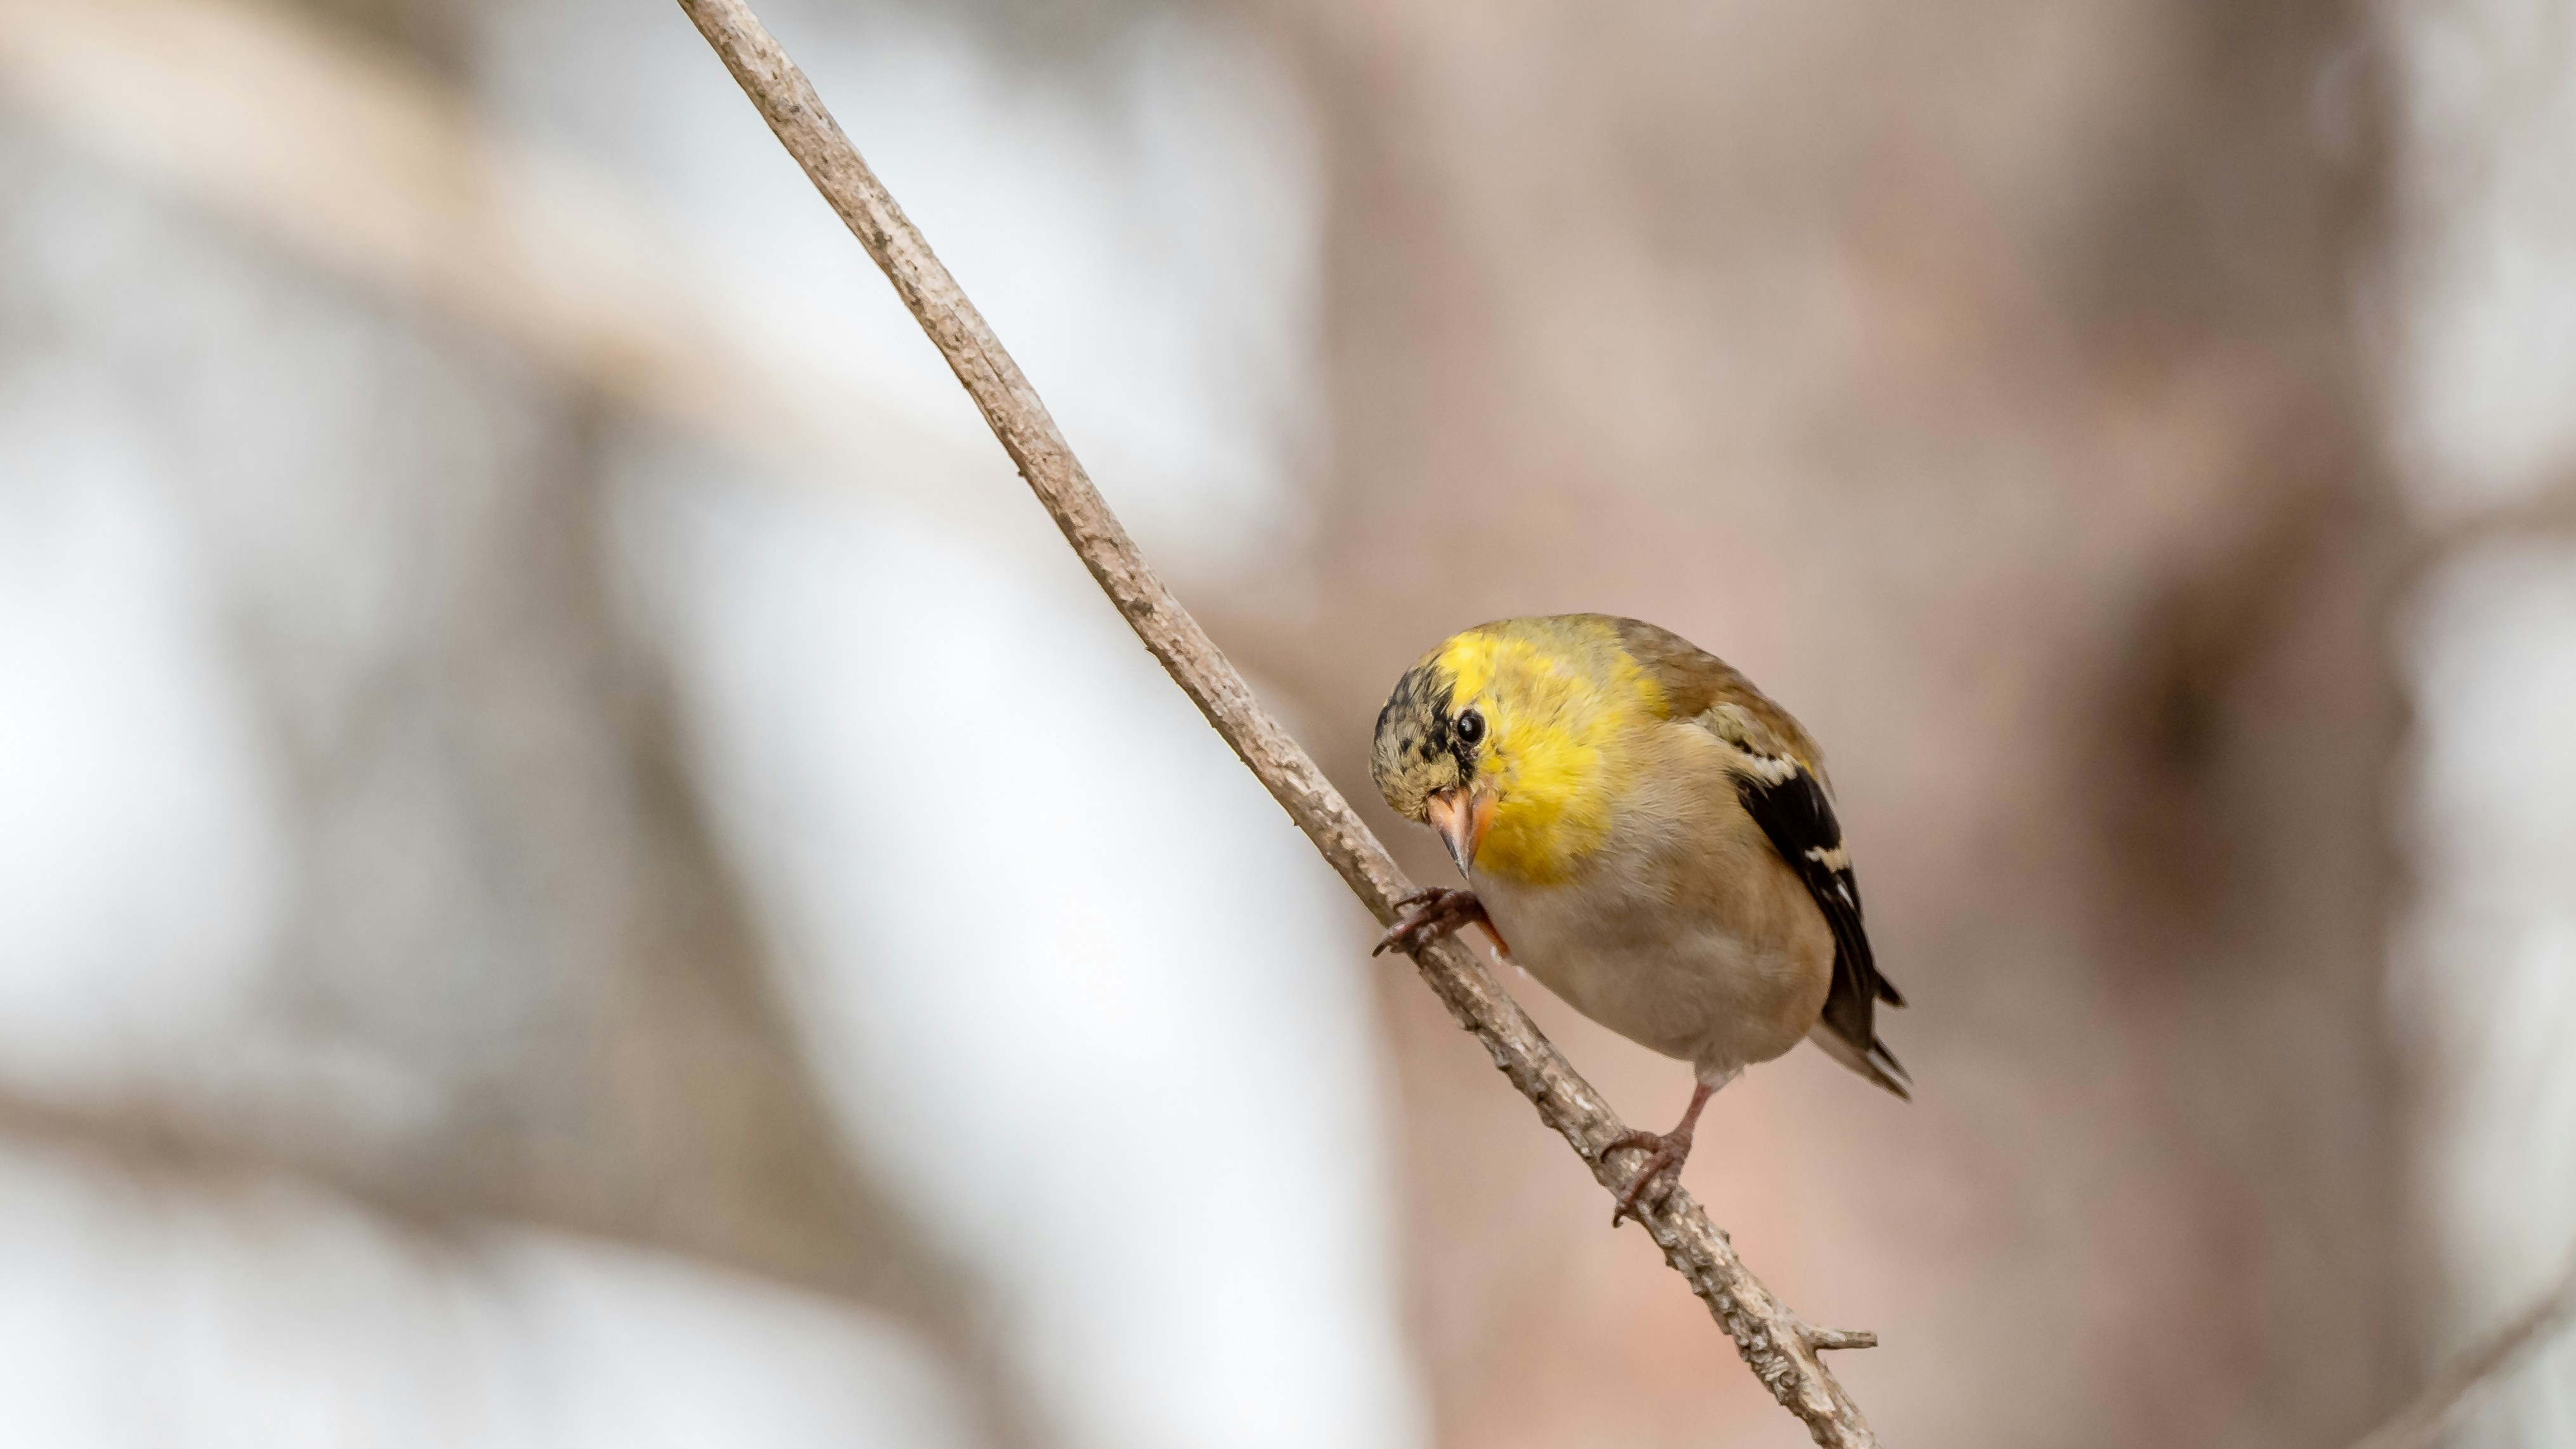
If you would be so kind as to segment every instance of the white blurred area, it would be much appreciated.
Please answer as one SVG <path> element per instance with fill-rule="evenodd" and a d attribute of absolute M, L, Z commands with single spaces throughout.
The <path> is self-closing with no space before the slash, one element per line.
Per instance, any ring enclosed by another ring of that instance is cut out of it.
<path fill-rule="evenodd" d="M 1313 462 L 1320 186 L 1299 98 L 1281 64 L 1223 14 L 1139 6 L 1127 23 L 1080 25 L 1076 58 L 1017 53 L 974 24 L 972 7 L 790 0 L 760 13 L 1026 370 L 1125 524 L 1179 577 L 1279 564 L 1294 553 L 1301 521 L 1291 480 Z M 607 0 L 496 7 L 477 54 L 494 110 L 514 134 L 575 155 L 657 204 L 656 216 L 696 257 L 732 323 L 849 396 L 878 399 L 976 459 L 997 456 L 984 422 L 882 276 L 828 211 L 691 29 Z M 985 522 L 1044 529 L 1020 507 Z"/>
<path fill-rule="evenodd" d="M 1170 705 L 1168 682 L 1105 605 L 936 528 L 879 510 L 702 483 L 665 485 L 636 499 L 634 529 L 697 699 L 705 776 L 715 782 L 721 824 L 799 973 L 792 999 L 848 1119 L 914 1191 L 933 1231 L 999 1275 L 1006 1320 L 1086 1444 L 1401 1443 L 1410 1412 L 1388 1287 L 1363 990 L 1333 919 L 1341 887 L 1196 714 Z"/>
<path fill-rule="evenodd" d="M 939 1367 L 899 1330 L 816 1297 L 670 1258 L 536 1232 L 495 1228 L 459 1237 L 425 1236 L 311 1191 L 272 1181 L 152 1183 L 70 1153 L 17 1150 L 0 1159 L 0 1371 L 9 1443 L 33 1445 L 135 1444 L 327 1449 L 356 1445 L 582 1446 L 586 1449 L 719 1449 L 723 1446 L 966 1446 L 974 1441 Z"/>
<path fill-rule="evenodd" d="M 2391 998 L 2394 1032 L 2409 1057 L 2439 1325 L 2425 1351 L 2437 1362 L 2512 1319 L 2576 1263 L 2576 880 L 2576 630 L 2576 553 L 2564 533 L 2576 487 L 2576 124 L 2576 17 L 2567 7 L 2482 0 L 2411 0 L 2388 10 L 2402 80 L 2394 450 L 2413 501 L 2442 547 L 2427 570 L 2398 638 L 2417 720 L 2413 775 L 2397 797 L 2419 895 L 2400 915 Z M 2452 1443 L 2535 1448 L 2576 1442 L 2576 1339 L 2563 1335 L 2480 1400 Z"/>
<path fill-rule="evenodd" d="M 2576 822 L 2551 804 L 2576 791 L 2576 547 L 2525 543 L 2481 547 L 2450 563 L 2430 582 L 2409 642 L 2423 739 L 2414 812 L 2425 826 L 2417 862 L 2426 891 L 2401 939 L 2400 1033 L 2414 1048 L 2428 1084 L 2424 1147 L 2444 1297 L 2445 1346 L 2454 1348 L 2516 1314 L 2563 1271 L 2576 1241 L 2576 1069 L 2568 1059 L 2576 1022 Z M 2466 1443 L 2556 1445 L 2576 1433 L 2576 1345 L 2562 1339 L 2499 1391 Z"/>
<path fill-rule="evenodd" d="M 205 577 L 156 460 L 134 443 L 110 404 L 75 382 L 22 378 L 0 423 L 0 651 L 0 823 L 0 1071 L 20 1086 L 98 1090 L 219 1033 L 279 942 L 289 861 L 248 702 L 224 670 Z"/>
<path fill-rule="evenodd" d="M 193 192 L 187 138 L 84 133 L 68 81 L 22 46 L 0 64 L 0 1169 L 0 1444 L 91 1445 L 1412 1445 L 1426 1433 L 1398 1322 L 1376 1054 L 1355 914 L 1322 866 L 1127 634 L 1026 501 L 925 512 L 842 458 L 746 457 L 692 423 L 601 404 L 550 360 L 347 257 L 315 257 L 231 191 Z M 1145 11 L 1055 69 L 918 9 L 807 5 L 768 15 L 1024 362 L 1138 533 L 1183 577 L 1248 571 L 1292 554 L 1309 420 L 1317 191 L 1293 94 L 1271 58 L 1219 18 Z M 936 355 L 675 9 L 550 2 L 481 11 L 463 48 L 477 123 L 530 143 L 658 227 L 737 348 L 910 430 L 888 451 L 949 486 L 1019 487 Z M 861 1188 L 796 1191 L 813 1145 L 743 1146 L 741 1120 L 810 1086 Z M 888 1267 L 800 1266 L 797 1224 L 849 1202 Z M 649 752 L 663 730 L 687 807 L 601 748 Z M 186 6 L 212 34 L 277 29 L 281 12 Z M 83 61 L 112 79 L 125 12 L 104 8 Z M 738 890 L 750 982 L 726 979 L 725 890 Z M 667 818 L 702 808 L 712 860 L 694 867 Z M 707 998 L 748 1020 L 690 1035 Z"/>

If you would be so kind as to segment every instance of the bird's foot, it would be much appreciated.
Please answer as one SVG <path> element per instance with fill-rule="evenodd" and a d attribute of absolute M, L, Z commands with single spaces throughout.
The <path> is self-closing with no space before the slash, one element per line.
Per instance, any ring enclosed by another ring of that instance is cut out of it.
<path fill-rule="evenodd" d="M 1672 1133 L 1660 1134 L 1632 1129 L 1608 1145 L 1603 1155 L 1626 1148 L 1640 1149 L 1648 1155 L 1637 1174 L 1619 1195 L 1611 1223 L 1614 1228 L 1627 1218 L 1635 1217 L 1642 1221 L 1641 1205 L 1662 1201 L 1678 1184 L 1678 1174 L 1689 1153 L 1693 1136 L 1688 1123 Z"/>
<path fill-rule="evenodd" d="M 1395 949 L 1411 952 L 1437 937 L 1452 934 L 1469 924 L 1482 925 L 1491 933 L 1493 928 L 1482 904 L 1471 891 L 1445 887 L 1429 887 L 1409 894 L 1394 903 L 1403 913 L 1370 953 L 1374 956 Z"/>

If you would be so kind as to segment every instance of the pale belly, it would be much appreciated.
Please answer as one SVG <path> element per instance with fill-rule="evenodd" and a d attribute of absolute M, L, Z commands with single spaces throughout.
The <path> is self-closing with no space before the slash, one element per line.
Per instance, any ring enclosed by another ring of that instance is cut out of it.
<path fill-rule="evenodd" d="M 1676 905 L 1670 892 L 1605 883 L 1529 887 L 1480 875 L 1471 882 L 1518 964 L 1587 1017 L 1641 1045 L 1696 1065 L 1703 1079 L 1717 1079 L 1788 1052 L 1817 1022 L 1830 986 L 1833 944 L 1822 915 L 1797 891 L 1759 890 L 1750 879 L 1699 891 L 1700 899 Z M 1745 874 L 1787 868 L 1771 857 L 1740 860 Z"/>

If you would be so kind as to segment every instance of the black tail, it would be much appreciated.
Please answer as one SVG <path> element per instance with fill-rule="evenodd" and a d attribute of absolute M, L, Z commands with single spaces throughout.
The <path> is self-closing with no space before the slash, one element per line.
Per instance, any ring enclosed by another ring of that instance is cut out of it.
<path fill-rule="evenodd" d="M 1846 946 L 1837 950 L 1831 989 L 1819 1023 L 1808 1035 L 1832 1057 L 1903 1099 L 1910 1101 L 1910 1076 L 1874 1031 L 1874 1006 L 1879 999 L 1900 1007 L 1904 1000 L 1866 960 L 1855 961 Z"/>

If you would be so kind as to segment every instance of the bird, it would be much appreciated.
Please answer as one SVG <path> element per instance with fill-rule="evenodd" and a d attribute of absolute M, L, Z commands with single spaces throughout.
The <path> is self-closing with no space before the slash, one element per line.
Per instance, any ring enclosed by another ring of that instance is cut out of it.
<path fill-rule="evenodd" d="M 1671 1132 L 1628 1131 L 1603 1150 L 1640 1149 L 1646 1158 L 1614 1206 L 1613 1225 L 1671 1191 L 1709 1098 L 1748 1067 L 1777 1059 L 1805 1038 L 1867 1080 L 1909 1101 L 1911 1077 L 1875 1033 L 1875 1006 L 1905 1001 L 1878 969 L 1864 925 L 1860 893 L 1819 748 L 1795 719 L 1722 659 L 1651 623 L 1603 614 L 1569 614 L 1487 622 L 1446 639 L 1399 678 L 1375 724 L 1370 773 L 1391 810 L 1436 830 L 1468 888 L 1432 887 L 1406 896 L 1377 950 L 1408 949 L 1470 926 L 1583 1015 L 1655 1052 L 1693 1064 L 1695 1091 Z"/>

